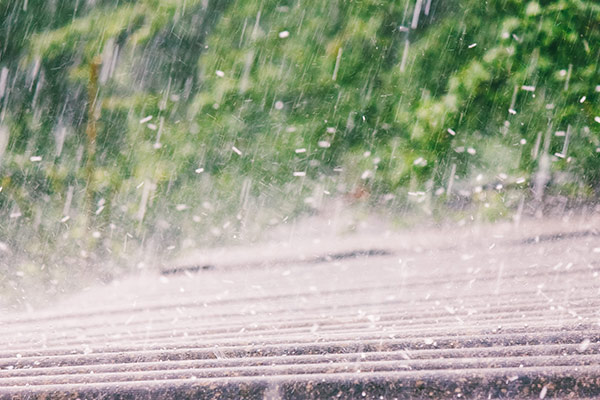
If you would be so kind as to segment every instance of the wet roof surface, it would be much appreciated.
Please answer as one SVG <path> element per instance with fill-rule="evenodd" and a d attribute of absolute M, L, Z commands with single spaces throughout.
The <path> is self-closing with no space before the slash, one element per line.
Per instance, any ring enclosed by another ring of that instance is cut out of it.
<path fill-rule="evenodd" d="M 0 398 L 32 398 L 38 396 L 56 398 L 304 398 L 525 397 L 539 398 L 600 396 L 600 236 L 587 224 L 527 229 L 533 236 L 508 230 L 442 231 L 433 234 L 355 238 L 328 245 L 326 241 L 314 240 L 301 245 L 225 250 L 177 261 L 167 268 L 87 290 L 47 309 L 18 314 L 4 314 L 0 327 Z"/>

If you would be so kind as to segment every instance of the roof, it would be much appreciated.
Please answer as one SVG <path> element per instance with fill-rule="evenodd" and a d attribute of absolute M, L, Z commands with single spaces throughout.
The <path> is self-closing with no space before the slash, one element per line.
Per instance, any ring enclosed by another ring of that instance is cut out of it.
<path fill-rule="evenodd" d="M 219 398 L 307 398 L 524 397 L 600 396 L 600 236 L 586 221 L 576 224 L 534 224 L 526 228 L 507 225 L 487 229 L 427 230 L 414 233 L 355 236 L 333 240 L 322 239 L 293 244 L 279 243 L 195 254 L 175 262 L 161 273 L 154 270 L 85 291 L 42 309 L 24 313 L 5 313 L 0 322 L 0 398 Z"/>

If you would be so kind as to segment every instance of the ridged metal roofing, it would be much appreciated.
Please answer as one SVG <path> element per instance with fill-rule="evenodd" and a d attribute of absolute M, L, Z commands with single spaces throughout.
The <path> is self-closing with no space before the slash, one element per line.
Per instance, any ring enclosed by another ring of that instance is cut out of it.
<path fill-rule="evenodd" d="M 373 242 L 352 242 L 349 248 L 323 253 L 322 249 L 300 257 L 269 258 L 265 263 L 244 261 L 242 250 L 237 263 L 213 257 L 209 268 L 202 265 L 168 267 L 165 274 L 149 273 L 92 289 L 45 310 L 4 315 L 0 320 L 0 398 L 7 398 L 120 398 L 255 398 L 290 399 L 319 398 L 555 398 L 600 396 L 600 241 L 595 231 L 583 231 L 515 240 L 497 235 L 460 237 L 461 245 L 447 246 L 454 241 L 451 235 L 436 242 L 421 241 L 417 246 L 399 237 Z"/>

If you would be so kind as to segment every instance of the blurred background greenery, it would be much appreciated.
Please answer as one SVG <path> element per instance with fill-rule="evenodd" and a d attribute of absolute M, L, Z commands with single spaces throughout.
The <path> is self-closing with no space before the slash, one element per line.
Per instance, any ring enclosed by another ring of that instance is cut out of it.
<path fill-rule="evenodd" d="M 159 258 L 166 260 L 185 248 L 257 240 L 265 226 L 284 224 L 305 213 L 321 213 L 332 198 L 401 220 L 434 221 L 449 219 L 492 220 L 528 213 L 540 215 L 552 201 L 562 207 L 593 205 L 599 193 L 600 153 L 600 4 L 585 0 L 489 0 L 484 2 L 472 0 L 277 0 L 1 0 L 0 5 L 0 291 L 26 304 L 34 291 L 52 294 L 99 277 L 105 280 Z"/>

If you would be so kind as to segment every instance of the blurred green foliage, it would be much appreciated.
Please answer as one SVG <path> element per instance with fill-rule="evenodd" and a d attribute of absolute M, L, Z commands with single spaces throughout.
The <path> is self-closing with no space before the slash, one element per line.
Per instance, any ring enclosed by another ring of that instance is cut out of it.
<path fill-rule="evenodd" d="M 5 0 L 0 3 L 0 158 L 0 236 L 5 246 L 0 285 L 15 287 L 24 273 L 11 260 L 16 258 L 27 265 L 42 265 L 46 282 L 72 268 L 92 268 L 100 258 L 110 271 L 130 254 L 169 254 L 170 249 L 236 239 L 252 240 L 263 225 L 282 223 L 304 211 L 322 208 L 328 197 L 341 197 L 395 210 L 445 214 L 444 209 L 466 203 L 482 208 L 476 214 L 489 220 L 508 213 L 524 201 L 543 201 L 544 191 L 592 201 L 600 189 L 600 101 L 600 4 L 588 0 L 391 1 L 189 0 L 87 1 Z M 98 136 L 92 145 L 85 134 L 92 123 Z M 92 82 L 89 69 L 98 64 L 98 82 Z"/>

